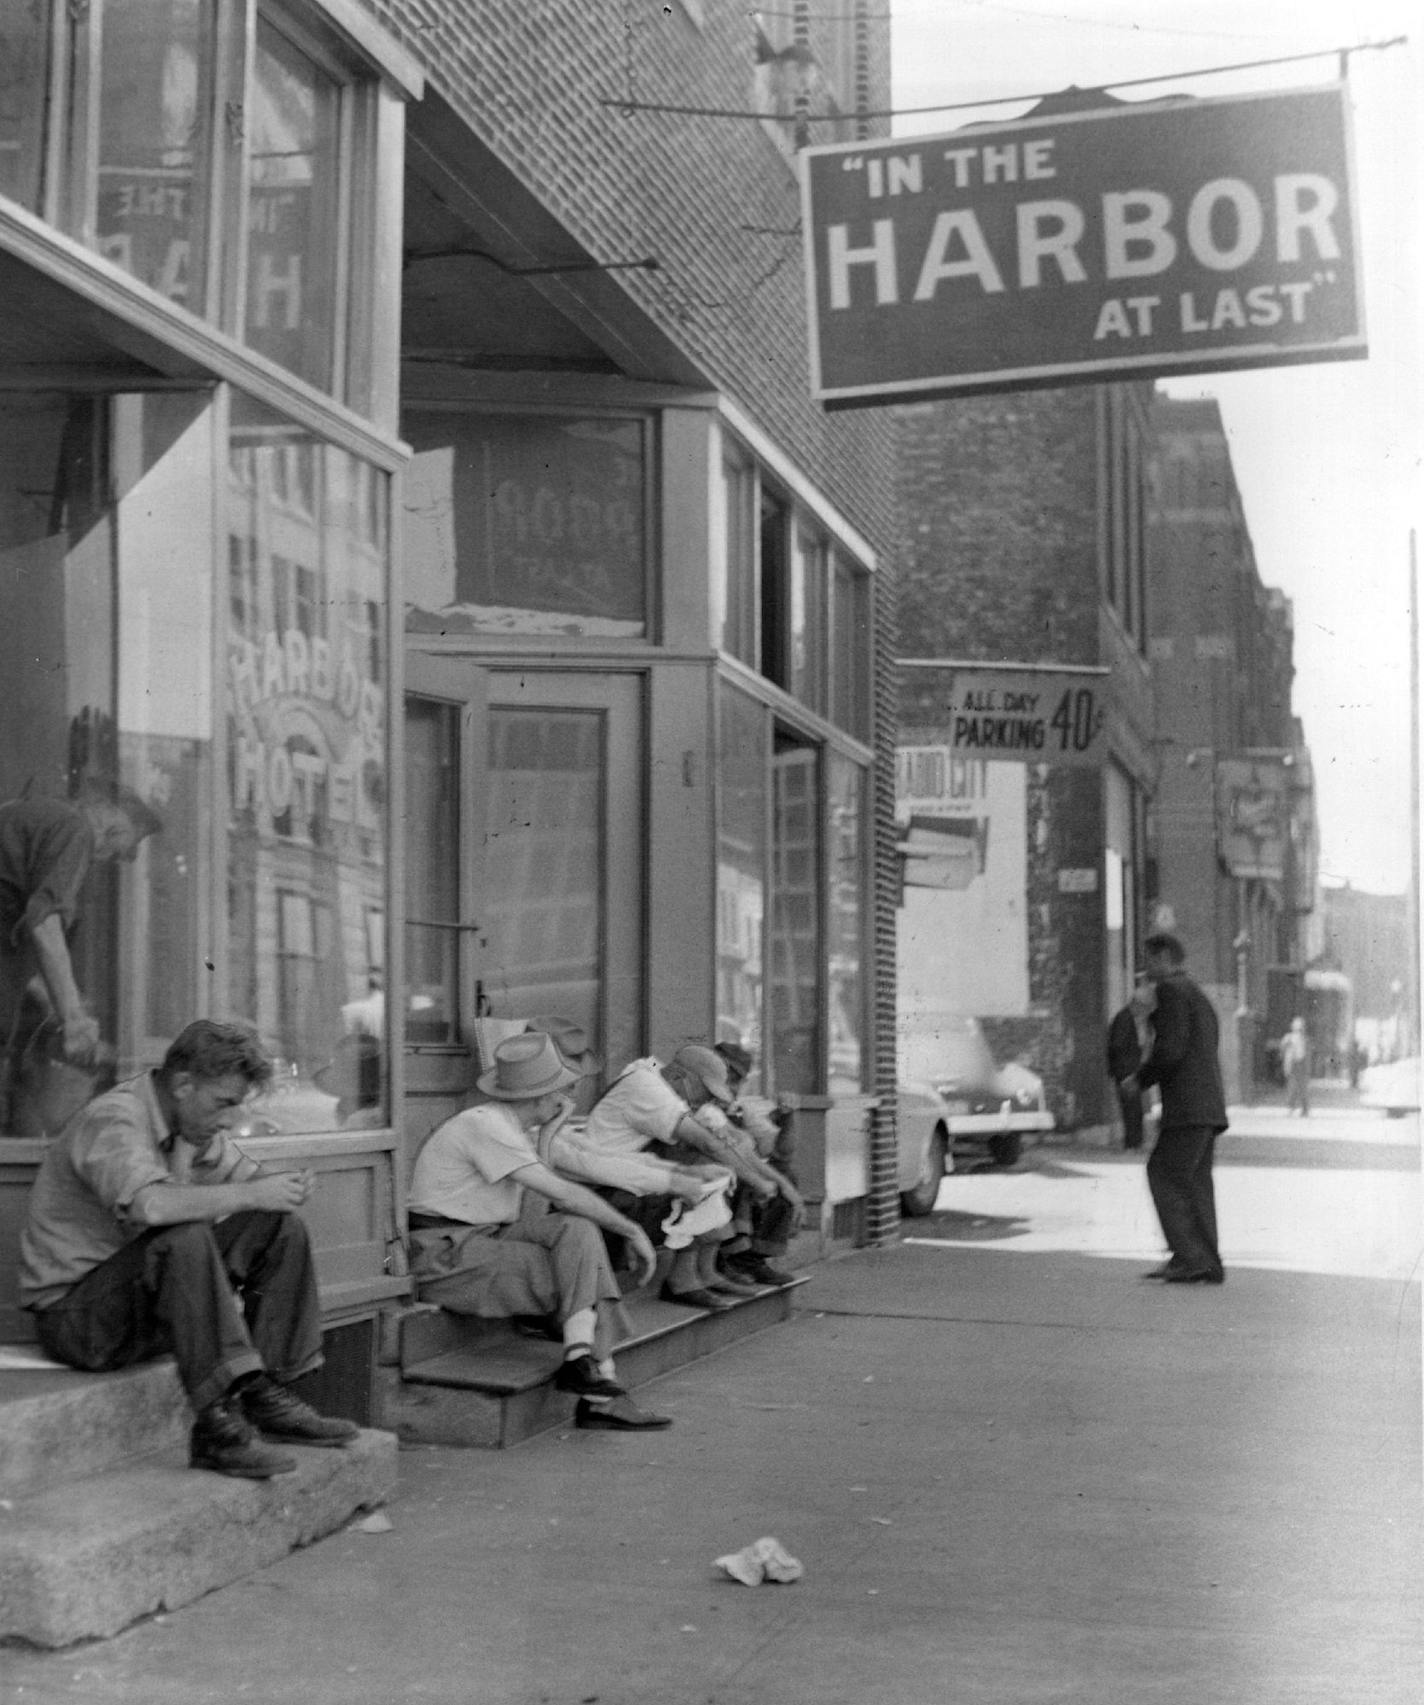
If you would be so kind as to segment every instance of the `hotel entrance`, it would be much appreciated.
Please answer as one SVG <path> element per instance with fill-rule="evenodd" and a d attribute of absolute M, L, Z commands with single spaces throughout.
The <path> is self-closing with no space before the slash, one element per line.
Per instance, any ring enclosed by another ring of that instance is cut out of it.
<path fill-rule="evenodd" d="M 405 846 L 406 850 L 407 1082 L 413 1099 L 412 1135 L 454 1108 L 470 1083 L 472 1045 L 479 1033 L 497 1033 L 501 1023 L 557 1017 L 583 1028 L 600 1060 L 614 1069 L 638 1053 L 644 1028 L 642 683 L 638 675 L 494 669 L 462 657 L 415 654 L 407 658 Z"/>

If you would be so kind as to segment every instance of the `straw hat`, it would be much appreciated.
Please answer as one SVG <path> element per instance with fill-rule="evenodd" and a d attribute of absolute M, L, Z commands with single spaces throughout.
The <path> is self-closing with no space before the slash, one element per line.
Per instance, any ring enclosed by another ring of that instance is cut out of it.
<path fill-rule="evenodd" d="M 494 1051 L 494 1068 L 478 1076 L 478 1090 L 494 1099 L 512 1101 L 536 1100 L 546 1095 L 569 1088 L 579 1081 L 579 1075 L 564 1064 L 551 1037 L 543 1032 L 530 1031 L 501 1041 Z"/>
<path fill-rule="evenodd" d="M 696 1044 L 688 1044 L 679 1049 L 673 1057 L 673 1063 L 699 1080 L 712 1098 L 721 1105 L 728 1105 L 735 1100 L 728 1077 L 727 1062 L 710 1048 Z"/>

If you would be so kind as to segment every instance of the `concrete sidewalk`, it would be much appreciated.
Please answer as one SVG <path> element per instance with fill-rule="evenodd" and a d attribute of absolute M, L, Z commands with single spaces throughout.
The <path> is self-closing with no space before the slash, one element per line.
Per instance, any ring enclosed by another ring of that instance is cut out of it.
<path fill-rule="evenodd" d="M 677 1417 L 670 1433 L 637 1436 L 554 1432 L 506 1453 L 407 1450 L 389 1533 L 345 1532 L 198 1603 L 101 1644 L 61 1654 L 0 1653 L 12 1700 L 378 1704 L 412 1700 L 484 1705 L 1104 1705 L 1413 1705 L 1424 1696 L 1424 1618 L 1420 1605 L 1420 1406 L 1418 1289 L 1379 1280 L 1238 1270 L 1223 1289 L 1147 1286 L 1123 1260 L 913 1245 L 859 1254 L 817 1268 L 793 1320 L 643 1388 L 640 1399 Z M 770 1533 L 805 1563 L 800 1584 L 749 1589 L 718 1576 L 712 1559 Z"/>

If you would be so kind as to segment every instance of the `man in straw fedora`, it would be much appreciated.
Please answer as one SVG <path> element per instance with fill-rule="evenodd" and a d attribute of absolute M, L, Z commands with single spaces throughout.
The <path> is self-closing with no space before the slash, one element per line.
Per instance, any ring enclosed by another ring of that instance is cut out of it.
<path fill-rule="evenodd" d="M 431 1133 L 416 1160 L 408 1207 L 412 1262 L 421 1297 L 455 1313 L 491 1318 L 553 1314 L 563 1329 L 564 1360 L 554 1380 L 555 1388 L 578 1396 L 575 1425 L 588 1429 L 643 1430 L 669 1426 L 671 1420 L 639 1410 L 616 1380 L 612 1354 L 620 1294 L 599 1228 L 624 1238 L 640 1269 L 639 1283 L 651 1278 L 657 1256 L 645 1232 L 590 1189 L 558 1175 L 539 1159 L 539 1149 L 567 1118 L 572 1105 L 566 1092 L 579 1080 L 545 1032 L 529 1031 L 499 1043 L 492 1068 L 478 1078 L 478 1088 L 490 1101 L 457 1113 Z"/>

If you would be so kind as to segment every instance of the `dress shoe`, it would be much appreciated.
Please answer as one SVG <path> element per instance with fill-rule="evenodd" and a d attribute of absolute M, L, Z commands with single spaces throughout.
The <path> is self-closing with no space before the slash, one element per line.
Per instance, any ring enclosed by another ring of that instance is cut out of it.
<path fill-rule="evenodd" d="M 591 1403 L 583 1400 L 578 1404 L 575 1415 L 575 1428 L 586 1430 L 642 1431 L 663 1429 L 672 1425 L 671 1418 L 640 1410 L 625 1394 L 607 1403 Z"/>
<path fill-rule="evenodd" d="M 1146 1272 L 1141 1276 L 1146 1280 L 1165 1280 L 1181 1270 L 1174 1261 L 1170 1260 Z"/>
<path fill-rule="evenodd" d="M 234 1477 L 263 1480 L 295 1471 L 298 1465 L 295 1458 L 268 1448 L 257 1438 L 252 1426 L 237 1406 L 220 1402 L 207 1407 L 198 1414 L 190 1438 L 190 1466 Z"/>
<path fill-rule="evenodd" d="M 661 1299 L 682 1306 L 717 1312 L 725 1311 L 735 1306 L 730 1297 L 718 1295 L 705 1289 L 693 1289 L 685 1291 L 675 1291 L 665 1284 L 660 1293 Z"/>
<path fill-rule="evenodd" d="M 747 1279 L 759 1287 L 781 1288 L 792 1283 L 792 1275 L 779 1270 L 763 1257 L 754 1255 L 738 1256 L 729 1266 L 732 1275 L 739 1279 Z"/>
<path fill-rule="evenodd" d="M 719 1272 L 715 1278 L 704 1281 L 704 1288 L 718 1294 L 725 1294 L 741 1300 L 759 1295 L 763 1288 L 733 1272 Z"/>
<path fill-rule="evenodd" d="M 264 1434 L 291 1442 L 333 1448 L 352 1442 L 360 1433 L 357 1424 L 347 1419 L 323 1416 L 288 1389 L 265 1375 L 260 1375 L 240 1388 L 237 1400 L 246 1419 Z"/>
<path fill-rule="evenodd" d="M 590 1355 L 586 1353 L 564 1359 L 553 1380 L 555 1389 L 582 1397 L 601 1397 L 614 1398 L 624 1394 L 624 1388 L 600 1374 Z"/>
<path fill-rule="evenodd" d="M 1225 1277 L 1224 1271 L 1207 1269 L 1200 1270 L 1174 1270 L 1163 1275 L 1163 1282 L 1173 1284 L 1204 1284 L 1219 1285 L 1224 1283 Z"/>

